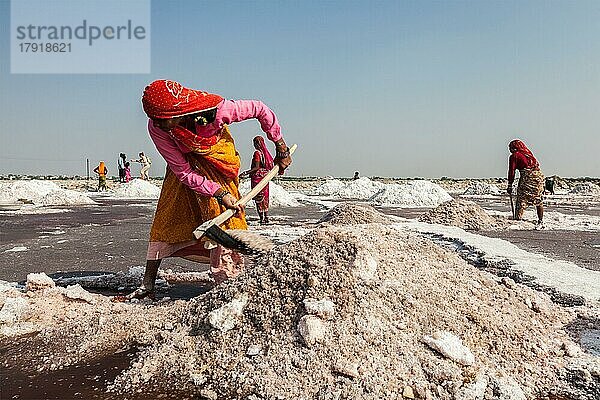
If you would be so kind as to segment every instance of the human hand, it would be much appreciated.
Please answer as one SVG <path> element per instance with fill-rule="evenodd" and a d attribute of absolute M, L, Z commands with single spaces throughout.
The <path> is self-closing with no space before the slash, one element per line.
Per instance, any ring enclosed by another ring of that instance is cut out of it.
<path fill-rule="evenodd" d="M 283 158 L 277 158 L 273 161 L 278 165 L 279 165 L 279 175 L 282 175 L 286 169 L 290 166 L 292 162 L 292 158 L 288 155 L 287 157 Z"/>
<path fill-rule="evenodd" d="M 280 139 L 276 144 L 276 156 L 274 160 L 275 164 L 279 165 L 279 175 L 282 175 L 287 168 L 291 165 L 292 161 L 289 150 L 283 139 Z"/>
<path fill-rule="evenodd" d="M 235 211 L 235 215 L 240 215 L 243 211 L 244 213 L 244 206 L 242 205 L 236 204 L 237 200 L 234 196 L 229 193 L 226 193 L 222 198 L 220 202 L 220 204 L 227 208 Z"/>

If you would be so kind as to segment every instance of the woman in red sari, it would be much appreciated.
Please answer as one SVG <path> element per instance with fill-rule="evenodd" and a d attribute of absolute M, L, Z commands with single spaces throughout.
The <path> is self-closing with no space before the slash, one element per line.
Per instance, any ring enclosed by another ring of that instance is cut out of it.
<path fill-rule="evenodd" d="M 508 183 L 507 192 L 512 194 L 512 188 L 515 176 L 515 172 L 518 168 L 520 174 L 517 191 L 515 219 L 518 220 L 522 219 L 523 214 L 528 205 L 534 205 L 536 208 L 538 220 L 537 224 L 541 226 L 542 224 L 544 208 L 542 202 L 542 197 L 544 190 L 545 179 L 540 169 L 538 161 L 527 147 L 521 140 L 515 139 L 509 143 L 509 150 L 511 153 L 509 160 Z"/>
<path fill-rule="evenodd" d="M 148 132 L 158 151 L 168 164 L 151 229 L 146 259 L 146 268 L 141 288 L 126 296 L 116 296 L 115 302 L 154 296 L 156 278 L 162 259 L 170 257 L 182 257 L 193 261 L 209 263 L 216 283 L 235 277 L 241 272 L 244 262 L 241 254 L 203 239 L 196 240 L 193 235 L 194 229 L 228 209 L 236 211 L 235 215 L 220 226 L 224 229 L 247 229 L 243 206 L 235 204 L 239 197 L 238 180 L 240 160 L 234 141 L 229 129 L 230 124 L 256 118 L 268 138 L 275 143 L 277 157 L 273 162 L 279 166 L 281 174 L 292 162 L 275 114 L 263 103 L 257 100 L 227 100 L 219 95 L 187 88 L 174 81 L 161 79 L 153 82 L 145 88 L 142 98 L 143 108 L 148 117 Z"/>
<path fill-rule="evenodd" d="M 256 136 L 253 140 L 255 150 L 252 161 L 251 169 L 241 174 L 241 176 L 250 176 L 251 182 L 251 187 L 254 188 L 268 173 L 274 167 L 274 160 L 268 149 L 262 136 Z M 268 224 L 269 222 L 268 216 L 269 202 L 269 185 L 267 184 L 264 189 L 260 191 L 258 195 L 254 199 L 259 217 L 259 224 Z"/>

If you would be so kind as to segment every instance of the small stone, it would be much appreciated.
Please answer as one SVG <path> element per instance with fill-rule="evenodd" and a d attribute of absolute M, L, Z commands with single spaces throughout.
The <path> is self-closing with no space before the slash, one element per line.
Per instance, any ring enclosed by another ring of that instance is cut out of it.
<path fill-rule="evenodd" d="M 412 399 L 416 398 L 414 396 L 413 390 L 411 386 L 405 386 L 402 393 L 403 397 L 411 399 Z"/>
<path fill-rule="evenodd" d="M 9 298 L 5 299 L 4 304 L 0 312 L 0 324 L 11 324 L 16 322 L 20 320 L 28 311 L 30 307 L 27 299 L 19 297 L 14 298 Z"/>
<path fill-rule="evenodd" d="M 528 296 L 524 301 L 528 308 L 533 309 L 533 304 L 530 298 Z"/>
<path fill-rule="evenodd" d="M 164 327 L 165 330 L 169 330 L 169 331 L 174 329 L 174 327 L 172 323 L 170 322 L 165 322 Z"/>
<path fill-rule="evenodd" d="M 308 277 L 307 282 L 307 286 L 312 287 L 316 287 L 319 283 L 319 281 L 317 277 L 311 275 L 311 276 Z"/>
<path fill-rule="evenodd" d="M 526 397 L 522 390 L 514 379 L 509 377 L 497 377 L 493 376 L 492 379 L 492 383 L 494 387 L 494 393 L 499 400 L 526 400 Z"/>
<path fill-rule="evenodd" d="M 461 387 L 458 391 L 456 395 L 456 399 L 467 400 L 481 400 L 484 398 L 485 392 L 488 386 L 489 380 L 488 376 L 484 373 L 479 373 L 474 382 L 468 383 Z"/>
<path fill-rule="evenodd" d="M 217 400 L 218 398 L 218 397 L 217 393 L 212 390 L 208 389 L 203 389 L 202 391 L 201 389 L 200 396 L 203 398 L 209 400 Z"/>
<path fill-rule="evenodd" d="M 71 285 L 66 288 L 63 293 L 66 297 L 72 300 L 82 300 L 88 303 L 93 304 L 96 302 L 92 294 L 84 289 L 78 284 L 74 285 Z"/>

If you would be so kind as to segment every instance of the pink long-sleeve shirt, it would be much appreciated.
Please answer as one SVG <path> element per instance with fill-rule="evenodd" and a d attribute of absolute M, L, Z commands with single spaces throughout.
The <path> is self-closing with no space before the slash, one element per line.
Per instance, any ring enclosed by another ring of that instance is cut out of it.
<path fill-rule="evenodd" d="M 280 126 L 273 111 L 260 101 L 254 100 L 223 100 L 217 107 L 217 111 L 215 121 L 209 125 L 196 127 L 196 134 L 205 137 L 209 137 L 218 133 L 224 125 L 255 118 L 259 121 L 262 129 L 271 141 L 276 142 L 282 138 Z M 178 179 L 197 193 L 211 197 L 221 186 L 193 170 L 185 157 L 185 153 L 191 153 L 189 149 L 175 139 L 168 133 L 154 126 L 153 122 L 149 119 L 148 124 L 149 134 L 158 151 L 166 161 L 168 166 Z"/>

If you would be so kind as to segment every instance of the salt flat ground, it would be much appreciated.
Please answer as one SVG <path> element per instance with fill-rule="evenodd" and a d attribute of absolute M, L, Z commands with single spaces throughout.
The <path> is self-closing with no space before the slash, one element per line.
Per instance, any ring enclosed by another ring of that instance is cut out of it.
<path fill-rule="evenodd" d="M 126 271 L 131 267 L 144 265 L 148 234 L 155 210 L 156 200 L 146 199 L 121 199 L 96 194 L 93 199 L 99 204 L 86 206 L 64 206 L 47 208 L 48 213 L 20 214 L 0 211 L 0 280 L 13 281 L 23 281 L 29 272 L 44 272 L 51 274 L 70 272 L 111 272 Z M 483 235 L 507 240 L 525 250 L 546 255 L 554 259 L 570 261 L 586 269 L 600 270 L 600 235 L 598 231 L 566 230 L 554 228 L 542 230 L 505 230 L 476 232 Z M 271 229 L 277 231 L 298 227 L 310 228 L 327 210 L 323 205 L 303 201 L 302 207 L 277 207 L 271 209 Z M 567 196 L 554 196 L 547 202 L 546 211 L 570 215 L 600 217 L 600 203 L 593 200 L 575 203 Z M 508 196 L 468 197 L 487 210 L 510 213 Z M 382 213 L 415 219 L 429 208 L 375 207 Z M 166 259 L 161 268 L 179 271 L 203 270 L 207 267 L 179 259 Z M 257 216 L 254 209 L 248 208 L 247 218 L 251 227 L 257 227 Z M 60 186 L 82 190 L 82 182 L 68 182 Z M 343 200 L 336 199 L 327 204 L 330 206 Z M 270 227 L 263 227 L 262 231 L 268 231 Z M 287 184 L 288 188 L 296 185 Z"/>

